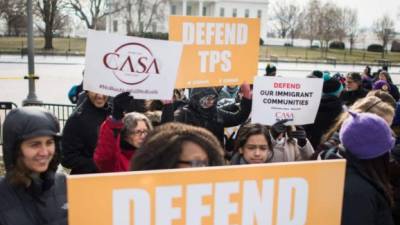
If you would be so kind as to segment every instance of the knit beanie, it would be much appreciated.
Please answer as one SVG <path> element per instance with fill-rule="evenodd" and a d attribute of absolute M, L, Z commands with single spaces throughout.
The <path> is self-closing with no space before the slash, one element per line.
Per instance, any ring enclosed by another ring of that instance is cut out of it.
<path fill-rule="evenodd" d="M 324 79 L 323 88 L 322 93 L 323 91 L 323 95 L 328 95 L 339 96 L 340 92 L 343 90 L 343 86 L 340 82 L 340 81 L 335 78 L 331 77 L 329 76 L 331 75 L 324 75 L 323 78 Z"/>
<path fill-rule="evenodd" d="M 394 147 L 395 141 L 392 135 L 391 130 L 384 119 L 374 114 L 368 113 L 361 113 L 349 112 L 350 115 L 343 123 L 339 133 L 340 139 L 344 147 L 358 159 L 371 159 L 376 158 L 390 151 Z"/>
<path fill-rule="evenodd" d="M 384 80 L 380 80 L 376 81 L 373 85 L 373 90 L 377 90 L 390 91 L 390 86 L 388 82 Z M 386 86 L 386 89 L 383 87 Z"/>

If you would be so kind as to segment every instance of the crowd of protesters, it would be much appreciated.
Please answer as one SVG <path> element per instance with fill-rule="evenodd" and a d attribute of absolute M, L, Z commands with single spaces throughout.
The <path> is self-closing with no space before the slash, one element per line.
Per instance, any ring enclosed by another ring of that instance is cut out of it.
<path fill-rule="evenodd" d="M 314 70 L 309 77 L 323 80 L 322 97 L 314 123 L 301 126 L 287 126 L 288 120 L 281 120 L 270 126 L 251 123 L 249 118 L 252 104 L 252 90 L 250 85 L 245 83 L 240 86 L 229 86 L 210 88 L 176 89 L 172 100 L 160 101 L 147 101 L 135 99 L 128 93 L 122 93 L 113 98 L 88 91 L 78 92 L 80 101 L 61 133 L 57 120 L 52 114 L 35 107 L 24 107 L 12 110 L 4 120 L 3 152 L 6 169 L 6 176 L 0 179 L 0 201 L 8 204 L 0 204 L 0 225 L 45 224 L 67 224 L 67 209 L 65 176 L 56 172 L 59 164 L 70 170 L 70 174 L 79 174 L 197 167 L 252 164 L 312 160 L 325 160 L 343 158 L 347 160 L 342 215 L 342 225 L 371 224 L 381 225 L 400 224 L 400 148 L 398 136 L 400 128 L 399 92 L 386 68 L 371 75 L 371 68 L 367 66 L 362 74 L 355 72 L 344 75 Z M 279 73 L 274 65 L 267 65 L 266 76 L 275 76 Z M 224 135 L 224 128 L 239 126 L 235 135 Z"/>

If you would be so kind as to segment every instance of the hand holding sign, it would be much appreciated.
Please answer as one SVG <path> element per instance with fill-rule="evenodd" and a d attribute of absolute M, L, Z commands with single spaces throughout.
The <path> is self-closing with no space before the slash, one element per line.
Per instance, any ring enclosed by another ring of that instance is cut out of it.
<path fill-rule="evenodd" d="M 279 121 L 272 125 L 271 130 L 271 134 L 275 140 L 280 134 L 281 134 L 285 133 L 287 130 L 287 125 L 286 127 L 285 123 L 291 120 L 287 119 L 284 119 L 284 120 Z"/>
<path fill-rule="evenodd" d="M 123 117 L 124 116 L 124 112 L 127 112 L 133 102 L 134 99 L 132 95 L 131 97 L 129 92 L 125 92 L 117 95 L 113 100 L 112 117 L 116 120 L 121 120 Z"/>
<path fill-rule="evenodd" d="M 296 126 L 296 130 L 291 132 L 290 133 L 290 137 L 295 138 L 296 138 L 300 147 L 304 147 L 305 146 L 307 142 L 306 138 L 307 138 L 306 132 L 302 126 Z"/>

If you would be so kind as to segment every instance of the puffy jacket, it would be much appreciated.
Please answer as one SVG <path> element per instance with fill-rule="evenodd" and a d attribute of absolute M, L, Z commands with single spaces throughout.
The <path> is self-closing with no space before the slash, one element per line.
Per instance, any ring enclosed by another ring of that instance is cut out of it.
<path fill-rule="evenodd" d="M 285 140 L 286 141 L 282 144 L 278 144 L 272 137 L 271 139 L 273 147 L 274 155 L 271 161 L 272 162 L 289 162 L 296 161 L 309 160 L 313 154 L 314 150 L 308 139 L 305 146 L 301 147 L 297 144 L 297 140 L 293 139 L 289 141 L 288 137 L 286 137 Z"/>
<path fill-rule="evenodd" d="M 59 125 L 57 119 L 51 114 L 35 107 L 25 107 L 12 110 L 7 116 L 4 123 L 4 132 L 3 153 L 7 176 L 0 178 L 0 225 L 67 225 L 66 185 L 65 176 L 61 174 L 56 174 L 56 170 L 58 165 L 57 155 L 59 154 L 59 141 L 57 137 L 59 132 Z M 30 183 L 28 187 L 21 184 L 11 184 L 10 179 L 12 172 L 15 168 L 15 164 L 19 155 L 19 146 L 22 141 L 31 138 L 41 136 L 55 136 L 56 152 L 46 171 L 34 177 L 30 178 Z"/>
<path fill-rule="evenodd" d="M 93 160 L 93 154 L 96 147 L 99 128 L 110 113 L 110 111 L 107 107 L 101 108 L 95 107 L 87 97 L 85 100 L 68 119 L 63 130 L 62 143 L 62 158 L 61 162 L 64 167 L 71 169 L 71 174 L 76 174 L 93 173 L 97 172 L 97 168 Z"/>
<path fill-rule="evenodd" d="M 99 135 L 98 139 L 98 143 L 94 155 L 94 160 L 100 172 L 112 172 L 129 171 L 130 161 L 133 156 L 136 150 L 121 139 L 120 130 L 122 129 L 123 125 L 122 121 L 116 121 L 109 117 L 101 126 Z"/>
<path fill-rule="evenodd" d="M 392 211 L 388 201 L 384 194 L 383 188 L 366 174 L 363 168 L 358 164 L 356 159 L 347 153 L 346 156 L 347 161 L 343 203 L 341 225 L 353 225 L 357 224 L 368 225 L 394 225 L 392 217 Z"/>
<path fill-rule="evenodd" d="M 174 121 L 180 122 L 196 126 L 202 127 L 207 129 L 215 135 L 221 143 L 223 143 L 224 133 L 224 128 L 229 127 L 236 126 L 245 122 L 249 116 L 251 111 L 251 106 L 252 102 L 250 99 L 242 98 L 240 105 L 240 110 L 236 112 L 230 112 L 225 110 L 221 108 L 216 108 L 216 101 L 214 106 L 208 109 L 202 109 L 199 102 L 202 97 L 212 94 L 214 94 L 217 96 L 215 89 L 211 88 L 199 88 L 194 90 L 189 101 L 189 104 L 175 111 L 174 116 Z"/>

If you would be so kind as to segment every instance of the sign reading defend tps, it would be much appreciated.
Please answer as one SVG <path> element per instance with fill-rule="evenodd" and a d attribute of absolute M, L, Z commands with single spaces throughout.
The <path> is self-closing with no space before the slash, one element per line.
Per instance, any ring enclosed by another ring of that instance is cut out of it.
<path fill-rule="evenodd" d="M 259 46 L 259 19 L 237 18 L 221 18 L 203 17 L 181 16 L 169 16 L 169 39 L 175 41 L 181 41 L 184 45 L 183 52 L 176 84 L 176 88 L 182 88 L 203 87 L 229 85 L 242 84 L 245 80 L 249 83 L 253 81 L 253 77 L 257 75 Z"/>
<path fill-rule="evenodd" d="M 288 125 L 301 125 L 314 123 L 315 118 L 319 107 L 322 91 L 323 79 L 307 78 L 297 78 L 275 77 L 257 76 L 259 77 L 255 77 L 253 93 L 252 116 L 252 123 L 260 123 L 266 125 L 272 125 L 278 121 L 286 119 L 292 120 L 286 123 Z"/>
<path fill-rule="evenodd" d="M 285 163 L 276 163 L 257 165 L 155 171 L 89 175 L 68 176 L 67 184 L 68 195 L 69 225 L 95 224 L 100 225 L 232 225 L 340 225 L 344 180 L 345 160 L 330 160 L 324 161 Z"/>
<path fill-rule="evenodd" d="M 172 99 L 173 91 L 175 83 L 182 51 L 182 44 L 177 42 L 165 41 L 109 34 L 105 32 L 89 30 L 87 39 L 85 72 L 84 79 L 84 89 L 110 96 L 114 96 L 122 92 L 131 92 L 136 99 Z"/>

